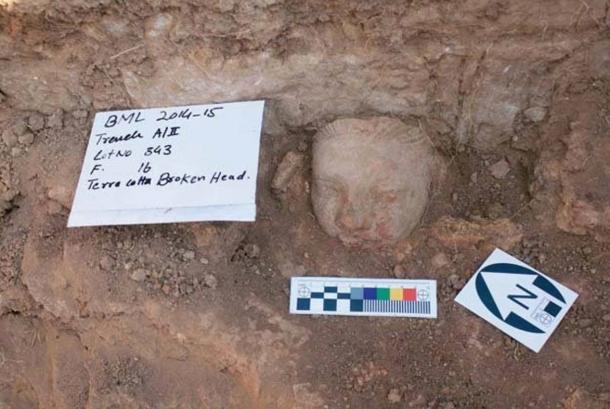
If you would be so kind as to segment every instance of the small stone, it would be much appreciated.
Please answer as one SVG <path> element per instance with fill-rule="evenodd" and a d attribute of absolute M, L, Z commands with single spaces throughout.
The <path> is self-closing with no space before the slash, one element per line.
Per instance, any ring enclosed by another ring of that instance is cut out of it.
<path fill-rule="evenodd" d="M 135 281 L 140 282 L 145 280 L 147 276 L 147 274 L 146 270 L 139 268 L 140 269 L 135 269 L 130 276 L 131 279 Z"/>
<path fill-rule="evenodd" d="M 215 289 L 217 286 L 218 282 L 215 276 L 211 274 L 205 274 L 204 279 L 204 286 L 209 287 L 207 288 Z"/>
<path fill-rule="evenodd" d="M 34 141 L 34 134 L 31 132 L 27 131 L 27 132 L 20 136 L 18 138 L 19 143 L 23 144 L 24 145 L 31 145 Z"/>
<path fill-rule="evenodd" d="M 22 153 L 22 149 L 18 147 L 13 147 L 11 150 L 11 156 L 13 157 L 17 157 L 21 155 Z"/>
<path fill-rule="evenodd" d="M 451 274 L 448 278 L 448 282 L 450 287 L 456 290 L 460 290 L 464 285 L 464 281 L 459 275 L 455 274 Z"/>
<path fill-rule="evenodd" d="M 64 209 L 62 205 L 55 201 L 51 200 L 50 199 L 47 203 L 47 213 L 50 215 L 57 215 L 62 213 Z"/>
<path fill-rule="evenodd" d="M 258 258 L 260 254 L 260 249 L 258 245 L 251 243 L 246 245 L 245 245 L 244 249 L 245 253 L 248 258 Z"/>
<path fill-rule="evenodd" d="M 304 155 L 296 152 L 290 151 L 283 158 L 278 166 L 271 185 L 273 189 L 282 192 L 286 191 L 290 182 L 294 176 L 303 165 L 304 161 Z"/>
<path fill-rule="evenodd" d="M 194 259 L 195 257 L 195 252 L 191 250 L 188 250 L 183 253 L 183 258 L 185 261 L 189 261 Z"/>
<path fill-rule="evenodd" d="M 411 408 L 416 408 L 423 407 L 425 404 L 426 406 L 426 398 L 421 394 L 414 399 L 409 402 L 408 407 Z"/>
<path fill-rule="evenodd" d="M 450 263 L 450 259 L 449 258 L 445 253 L 439 252 L 432 257 L 431 261 L 432 265 L 436 268 L 440 268 L 445 266 L 449 264 Z"/>
<path fill-rule="evenodd" d="M 49 118 L 47 122 L 47 124 L 50 128 L 55 129 L 59 129 L 63 127 L 63 112 L 62 110 L 58 110 L 52 114 Z"/>
<path fill-rule="evenodd" d="M 34 113 L 29 116 L 28 121 L 28 127 L 33 131 L 38 131 L 42 130 L 45 126 L 45 118 L 42 114 L 38 113 Z"/>
<path fill-rule="evenodd" d="M 8 211 L 12 209 L 13 205 L 11 201 L 2 199 L 0 199 L 0 217 L 7 213 Z"/>
<path fill-rule="evenodd" d="M 8 128 L 2 132 L 2 140 L 5 146 L 9 148 L 13 147 L 17 144 L 18 138 L 12 129 Z"/>
<path fill-rule="evenodd" d="M 77 110 L 72 113 L 72 114 L 75 119 L 83 119 L 87 117 L 88 116 L 88 112 L 85 110 Z"/>
<path fill-rule="evenodd" d="M 394 388 L 390 390 L 387 397 L 388 401 L 393 404 L 395 403 L 399 403 L 401 400 L 401 394 L 399 389 L 395 388 Z"/>
<path fill-rule="evenodd" d="M 167 284 L 163 284 L 161 288 L 162 292 L 166 295 L 170 295 L 169 294 L 171 290 L 171 287 Z"/>
<path fill-rule="evenodd" d="M 199 260 L 201 264 L 207 265 L 209 262 L 209 260 L 207 258 L 203 257 L 201 258 L 199 259 L 201 260 Z"/>
<path fill-rule="evenodd" d="M 13 124 L 12 129 L 15 134 L 15 135 L 19 136 L 25 133 L 28 129 L 28 127 L 23 119 L 19 119 L 16 123 Z"/>
<path fill-rule="evenodd" d="M 476 184 L 478 180 L 478 174 L 477 172 L 473 172 L 470 177 L 470 183 L 472 184 Z"/>
<path fill-rule="evenodd" d="M 591 319 L 586 318 L 584 319 L 580 319 L 578 322 L 578 326 L 583 329 L 586 328 L 590 327 L 593 323 L 593 320 Z"/>
<path fill-rule="evenodd" d="M 609 314 L 605 314 L 602 318 L 602 320 L 606 322 L 610 322 L 610 312 Z"/>
<path fill-rule="evenodd" d="M 406 277 L 406 271 L 402 265 L 398 264 L 394 266 L 393 270 L 393 274 L 396 278 L 400 278 L 401 279 Z"/>
<path fill-rule="evenodd" d="M 502 204 L 498 202 L 494 202 L 489 205 L 486 210 L 487 210 L 487 216 L 491 219 L 496 219 L 500 218 L 503 214 L 504 212 L 504 208 Z"/>
<path fill-rule="evenodd" d="M 546 108 L 542 107 L 530 107 L 524 111 L 524 115 L 532 122 L 538 122 L 542 121 L 545 117 L 547 112 Z"/>
<path fill-rule="evenodd" d="M 105 256 L 102 256 L 99 262 L 100 267 L 102 270 L 109 271 L 113 269 L 115 264 L 114 259 L 107 255 L 103 255 Z M 56 202 L 51 202 L 54 203 L 58 203 Z"/>
<path fill-rule="evenodd" d="M 499 179 L 503 179 L 510 171 L 510 166 L 508 162 L 504 159 L 501 159 L 501 160 L 492 165 L 488 168 L 490 172 L 495 178 Z"/>
<path fill-rule="evenodd" d="M 55 186 L 48 190 L 47 194 L 49 198 L 59 203 L 66 208 L 69 209 L 71 208 L 71 197 L 72 199 L 71 191 L 67 187 L 63 186 Z"/>

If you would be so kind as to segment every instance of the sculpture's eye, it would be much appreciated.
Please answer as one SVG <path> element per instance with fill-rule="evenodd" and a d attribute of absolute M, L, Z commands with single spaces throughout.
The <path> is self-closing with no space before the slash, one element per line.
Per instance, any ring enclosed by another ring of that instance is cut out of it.
<path fill-rule="evenodd" d="M 394 189 L 387 190 L 377 190 L 373 191 L 372 198 L 375 202 L 377 206 L 384 207 L 382 206 L 393 204 L 398 201 L 400 192 Z"/>

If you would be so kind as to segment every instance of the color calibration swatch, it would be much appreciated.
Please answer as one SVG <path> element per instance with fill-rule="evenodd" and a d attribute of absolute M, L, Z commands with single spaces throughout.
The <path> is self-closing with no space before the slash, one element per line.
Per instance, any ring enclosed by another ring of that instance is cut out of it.
<path fill-rule="evenodd" d="M 437 318 L 436 288 L 436 280 L 361 279 L 321 277 L 293 277 L 291 281 L 290 306 L 290 313 L 297 314 L 359 315 L 364 316 L 385 316 L 408 317 Z"/>

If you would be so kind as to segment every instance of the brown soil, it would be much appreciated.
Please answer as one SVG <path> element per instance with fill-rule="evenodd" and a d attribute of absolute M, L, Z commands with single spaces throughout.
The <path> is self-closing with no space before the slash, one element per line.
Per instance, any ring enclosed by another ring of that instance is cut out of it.
<path fill-rule="evenodd" d="M 374 1 L 212 0 L 207 2 L 135 0 L 0 0 L 0 367 L 0 408 L 439 408 L 610 408 L 610 105 L 610 4 L 607 0 L 424 1 Z M 256 223 L 200 223 L 148 226 L 66 229 L 67 217 L 94 113 L 99 110 L 252 99 L 267 99 L 261 150 Z M 339 117 L 367 117 L 375 115 L 393 116 L 422 126 L 447 167 L 441 182 L 435 184 L 426 214 L 412 236 L 379 250 L 347 246 L 323 233 L 311 209 L 311 138 L 323 125 Z M 579 292 L 578 302 L 541 352 L 535 354 L 452 302 L 464 282 L 495 245 L 504 248 Z M 287 314 L 289 277 L 296 275 L 435 278 L 439 284 L 439 318 L 435 320 L 294 316 Z M 305 162 L 281 194 L 270 187 L 277 166 L 288 151 L 305 153 Z M 504 158 L 510 172 L 499 179 L 492 166 Z"/>

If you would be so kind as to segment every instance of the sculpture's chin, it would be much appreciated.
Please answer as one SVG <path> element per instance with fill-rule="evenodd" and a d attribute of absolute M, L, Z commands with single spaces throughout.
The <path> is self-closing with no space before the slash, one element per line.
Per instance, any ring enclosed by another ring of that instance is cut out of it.
<path fill-rule="evenodd" d="M 399 240 L 402 235 L 398 232 L 390 232 L 378 226 L 374 228 L 365 230 L 350 231 L 338 230 L 339 232 L 338 237 L 344 244 L 352 247 L 371 248 L 378 248 L 390 246 Z"/>

